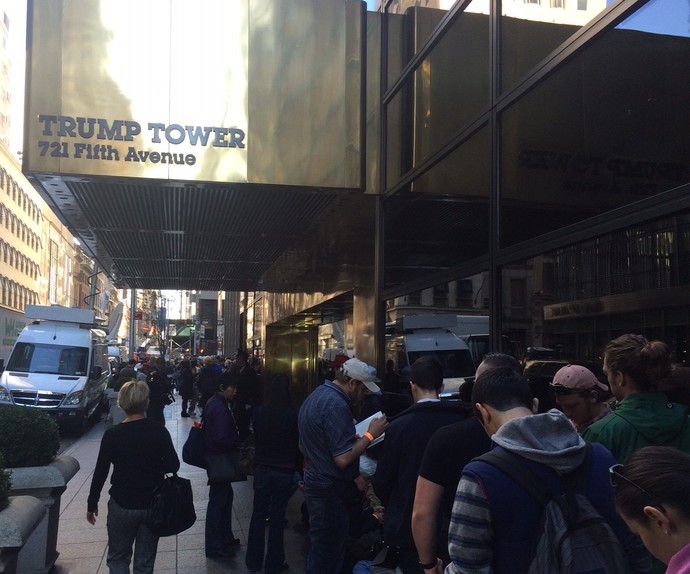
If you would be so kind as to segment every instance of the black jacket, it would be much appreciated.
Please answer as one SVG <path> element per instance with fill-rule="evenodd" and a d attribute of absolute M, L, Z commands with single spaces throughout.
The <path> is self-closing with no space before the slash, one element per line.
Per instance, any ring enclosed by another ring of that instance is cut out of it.
<path fill-rule="evenodd" d="M 388 545 L 411 549 L 414 545 L 411 529 L 411 519 L 418 472 L 427 443 L 436 430 L 444 426 L 466 419 L 472 412 L 469 404 L 454 400 L 442 401 L 426 401 L 414 404 L 391 420 L 385 434 L 383 450 L 378 462 L 377 469 L 372 481 L 373 488 L 386 510 L 384 525 L 384 540 Z"/>

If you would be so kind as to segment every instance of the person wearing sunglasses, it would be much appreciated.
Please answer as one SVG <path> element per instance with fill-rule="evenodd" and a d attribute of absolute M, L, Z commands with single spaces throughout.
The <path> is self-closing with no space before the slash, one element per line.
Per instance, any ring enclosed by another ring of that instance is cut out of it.
<path fill-rule="evenodd" d="M 550 386 L 558 406 L 571 421 L 580 434 L 592 424 L 608 415 L 612 412 L 610 406 L 604 401 L 610 394 L 608 387 L 599 381 L 593 373 L 588 368 L 578 365 L 566 365 L 557 371 Z"/>
<path fill-rule="evenodd" d="M 641 448 L 634 452 L 624 465 L 616 464 L 609 469 L 609 479 L 615 490 L 616 505 L 619 513 L 631 531 L 640 537 L 645 546 L 655 558 L 668 565 L 665 574 L 690 574 L 690 482 L 690 456 L 671 447 L 650 446 Z"/>
<path fill-rule="evenodd" d="M 605 347 L 604 368 L 613 395 L 619 402 L 612 415 L 595 422 L 585 430 L 582 436 L 586 441 L 601 443 L 610 450 L 618 462 L 624 463 L 636 449 L 646 446 L 671 446 L 690 454 L 690 422 L 684 406 L 670 402 L 667 396 L 658 390 L 658 386 L 672 374 L 669 347 L 661 341 L 649 341 L 641 335 L 627 334 L 614 339 Z"/>

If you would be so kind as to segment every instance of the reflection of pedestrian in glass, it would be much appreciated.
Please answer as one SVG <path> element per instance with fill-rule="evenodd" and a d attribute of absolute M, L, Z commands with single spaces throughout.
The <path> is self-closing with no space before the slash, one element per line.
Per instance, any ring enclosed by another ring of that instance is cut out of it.
<path fill-rule="evenodd" d="M 127 415 L 123 422 L 106 430 L 102 439 L 88 499 L 87 521 L 92 524 L 96 523 L 100 494 L 112 464 L 113 468 L 107 517 L 108 547 L 107 563 L 111 573 L 129 572 L 134 546 L 134 572 L 144 574 L 153 572 L 159 538 L 153 534 L 146 525 L 146 515 L 155 487 L 163 482 L 165 473 L 177 472 L 180 464 L 169 433 L 163 425 L 145 417 L 149 394 L 149 387 L 143 381 L 132 381 L 124 384 L 118 394 L 118 403 Z"/>
<path fill-rule="evenodd" d="M 289 567 L 284 562 L 284 522 L 287 503 L 297 487 L 298 438 L 297 413 L 290 405 L 289 380 L 286 375 L 275 375 L 269 383 L 266 404 L 254 409 L 253 422 L 255 449 L 254 501 L 247 543 L 246 564 L 250 572 L 258 572 L 263 566 L 265 574 L 272 574 L 285 570 Z M 268 542 L 264 559 L 265 521 L 269 518 L 268 535 Z"/>

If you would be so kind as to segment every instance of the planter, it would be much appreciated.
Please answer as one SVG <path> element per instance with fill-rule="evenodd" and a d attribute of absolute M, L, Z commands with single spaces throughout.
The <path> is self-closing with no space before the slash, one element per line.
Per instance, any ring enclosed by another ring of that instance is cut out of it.
<path fill-rule="evenodd" d="M 45 517 L 45 508 L 42 502 L 33 496 L 18 496 L 9 498 L 9 506 L 0 512 L 0 572 L 7 574 L 14 574 L 18 572 L 17 566 L 19 553 L 28 541 L 32 533 Z"/>
<path fill-rule="evenodd" d="M 18 555 L 17 571 L 20 574 L 47 574 L 53 566 L 58 556 L 57 547 L 57 539 L 61 497 L 70 479 L 79 471 L 79 462 L 71 456 L 57 456 L 49 465 L 34 467 L 12 468 L 12 487 L 10 494 L 14 496 L 26 495 L 35 497 L 41 501 L 44 509 L 44 516 Z"/>

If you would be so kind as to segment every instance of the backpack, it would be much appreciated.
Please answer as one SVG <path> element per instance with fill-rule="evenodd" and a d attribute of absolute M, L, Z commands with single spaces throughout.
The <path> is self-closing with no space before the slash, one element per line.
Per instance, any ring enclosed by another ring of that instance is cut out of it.
<path fill-rule="evenodd" d="M 562 494 L 551 494 L 541 480 L 525 465 L 521 463 L 519 457 L 502 450 L 493 450 L 475 459 L 489 464 L 499 469 L 529 494 L 543 509 L 533 540 L 528 573 L 533 574 L 621 574 L 629 571 L 629 564 L 623 547 L 609 524 L 592 505 L 585 494 L 592 454 L 588 443 L 584 462 L 571 474 L 563 478 L 564 490 Z"/>

